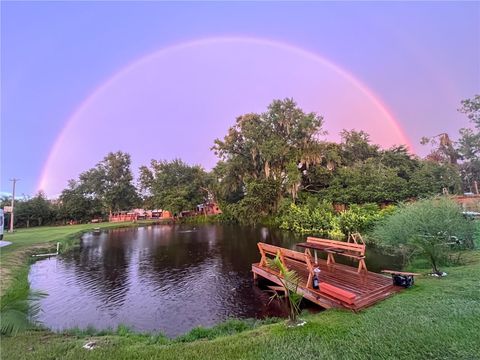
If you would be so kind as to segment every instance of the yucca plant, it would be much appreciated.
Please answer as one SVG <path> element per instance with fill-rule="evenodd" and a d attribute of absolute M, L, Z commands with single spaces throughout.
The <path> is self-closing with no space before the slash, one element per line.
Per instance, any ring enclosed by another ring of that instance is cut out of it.
<path fill-rule="evenodd" d="M 300 278 L 297 273 L 293 270 L 288 270 L 281 260 L 278 255 L 273 259 L 268 259 L 267 263 L 269 267 L 279 272 L 280 276 L 278 276 L 279 281 L 280 281 L 285 292 L 285 295 L 280 295 L 277 291 L 272 295 L 271 300 L 276 299 L 274 298 L 286 299 L 288 305 L 289 311 L 289 320 L 290 324 L 298 324 L 298 316 L 300 312 L 300 304 L 302 300 L 303 296 L 297 292 L 300 281 Z"/>

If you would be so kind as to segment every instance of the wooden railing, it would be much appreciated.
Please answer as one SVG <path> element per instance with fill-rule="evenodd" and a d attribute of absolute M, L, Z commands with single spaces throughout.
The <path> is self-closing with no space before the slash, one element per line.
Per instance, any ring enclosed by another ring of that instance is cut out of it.
<path fill-rule="evenodd" d="M 261 256 L 259 267 L 268 268 L 270 271 L 274 270 L 268 266 L 268 257 L 278 257 L 285 268 L 289 270 L 289 264 L 296 263 L 304 264 L 308 272 L 308 277 L 304 286 L 302 285 L 307 290 L 328 295 L 330 298 L 334 298 L 346 304 L 353 305 L 356 299 L 356 295 L 349 291 L 340 288 L 326 282 L 320 282 L 319 288 L 313 289 L 313 279 L 315 266 L 312 260 L 312 257 L 308 249 L 303 253 L 260 242 L 257 243 Z M 281 275 L 277 273 L 275 276 L 281 279 Z"/>
<path fill-rule="evenodd" d="M 308 271 L 308 276 L 306 284 L 306 288 L 312 288 L 312 281 L 314 273 L 314 268 L 312 260 L 310 253 L 306 250 L 304 253 L 288 249 L 282 248 L 277 246 L 259 242 L 257 245 L 259 249 L 261 255 L 261 259 L 259 265 L 263 267 L 268 267 L 267 256 L 275 257 L 278 256 L 281 262 L 286 269 L 290 269 L 286 260 L 292 260 L 300 263 L 305 264 Z"/>
<path fill-rule="evenodd" d="M 331 265 L 335 263 L 334 253 L 335 254 L 355 259 L 359 261 L 359 265 L 357 271 L 358 272 L 363 270 L 367 271 L 365 260 L 366 245 L 362 241 L 361 245 L 357 240 L 357 236 L 353 238 L 354 242 L 348 242 L 317 238 L 315 237 L 307 237 L 307 243 L 315 244 L 321 246 L 327 254 L 327 264 Z"/>

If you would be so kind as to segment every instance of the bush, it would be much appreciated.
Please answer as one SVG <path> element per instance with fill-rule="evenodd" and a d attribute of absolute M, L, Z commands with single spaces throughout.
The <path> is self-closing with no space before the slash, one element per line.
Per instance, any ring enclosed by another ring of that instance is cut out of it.
<path fill-rule="evenodd" d="M 321 202 L 323 203 L 315 204 L 297 205 L 292 203 L 282 214 L 280 217 L 281 228 L 303 234 L 308 234 L 326 237 L 343 238 L 344 236 L 339 227 L 332 205 L 327 202 Z"/>
<path fill-rule="evenodd" d="M 382 210 L 381 211 L 377 204 L 372 204 L 358 205 L 352 204 L 349 209 L 341 213 L 338 220 L 340 229 L 347 236 L 353 233 L 364 233 L 370 231 L 378 221 L 393 213 L 394 209 L 394 206 L 390 206 Z"/>
<path fill-rule="evenodd" d="M 316 198 L 308 197 L 303 205 L 298 205 L 291 203 L 282 208 L 280 219 L 280 228 L 303 234 L 315 235 L 332 239 L 342 240 L 352 233 L 364 233 L 372 229 L 375 223 L 383 219 L 389 215 L 394 211 L 394 207 L 390 206 L 382 210 L 375 204 L 355 205 L 351 205 L 349 209 L 338 214 L 336 214 L 331 204 L 327 201 L 319 202 Z"/>
<path fill-rule="evenodd" d="M 372 235 L 375 240 L 381 244 L 392 246 L 398 251 L 402 251 L 407 258 L 416 253 L 422 253 L 429 261 L 434 272 L 439 273 L 438 266 L 448 258 L 448 253 L 454 250 L 473 248 L 474 223 L 464 218 L 460 207 L 450 199 L 445 197 L 436 197 L 400 206 L 395 213 L 375 226 Z"/>

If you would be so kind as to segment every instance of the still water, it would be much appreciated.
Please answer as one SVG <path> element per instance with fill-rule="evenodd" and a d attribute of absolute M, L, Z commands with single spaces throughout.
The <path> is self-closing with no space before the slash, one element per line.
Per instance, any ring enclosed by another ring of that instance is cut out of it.
<path fill-rule="evenodd" d="M 295 243 L 303 241 L 303 237 L 263 227 L 254 228 L 220 225 L 191 226 L 183 225 L 158 225 L 145 227 L 112 230 L 84 235 L 80 241 L 80 246 L 60 256 L 39 261 L 32 265 L 29 277 L 32 289 L 49 294 L 40 301 L 41 311 L 36 319 L 44 325 L 57 331 L 75 327 L 84 328 L 92 326 L 98 329 L 115 328 L 121 323 L 138 331 L 158 331 L 170 336 L 178 336 L 197 326 L 211 326 L 230 318 L 261 318 L 281 315 L 282 311 L 276 303 L 269 303 L 269 294 L 253 284 L 250 264 L 260 261 L 256 242 L 262 241 L 294 249 Z M 384 267 L 398 268 L 400 259 L 380 254 L 373 249 L 367 248 L 367 265 L 372 272 Z"/>

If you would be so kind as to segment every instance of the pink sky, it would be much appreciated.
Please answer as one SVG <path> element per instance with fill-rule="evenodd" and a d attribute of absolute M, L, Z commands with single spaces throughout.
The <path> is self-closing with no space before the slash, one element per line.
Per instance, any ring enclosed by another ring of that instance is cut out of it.
<path fill-rule="evenodd" d="M 44 169 L 39 187 L 50 195 L 58 194 L 65 186 L 68 179 L 74 178 L 81 172 L 95 165 L 106 152 L 120 150 L 129 152 L 132 156 L 134 168 L 149 163 L 150 159 L 172 159 L 180 156 L 189 163 L 201 164 L 209 170 L 217 161 L 210 149 L 215 138 L 224 136 L 229 126 L 233 125 L 236 116 L 249 112 L 263 112 L 272 99 L 293 97 L 306 112 L 314 111 L 325 117 L 325 129 L 329 132 L 328 139 L 338 140 L 338 134 L 343 128 L 367 131 L 374 142 L 386 147 L 398 144 L 409 144 L 399 125 L 378 98 L 364 85 L 344 70 L 313 53 L 283 43 L 249 38 L 213 38 L 178 45 L 161 50 L 132 63 L 99 87 L 88 97 L 69 119 L 66 126 L 58 138 Z"/>

